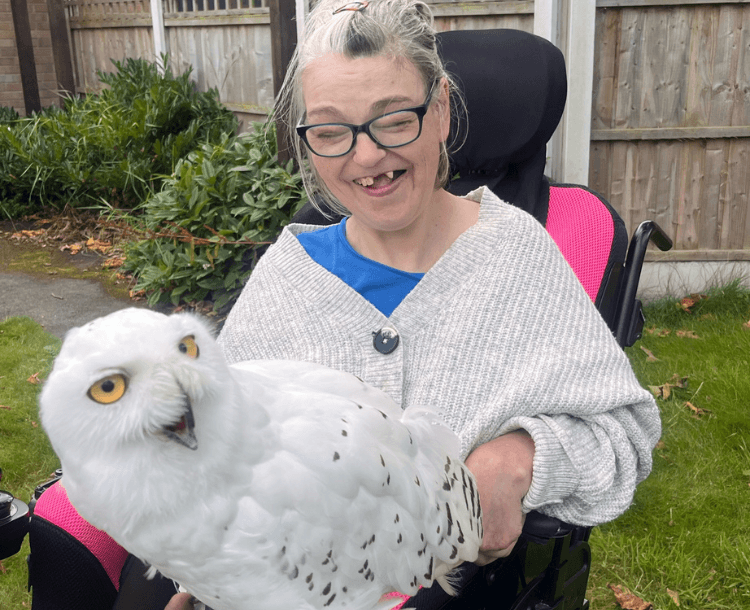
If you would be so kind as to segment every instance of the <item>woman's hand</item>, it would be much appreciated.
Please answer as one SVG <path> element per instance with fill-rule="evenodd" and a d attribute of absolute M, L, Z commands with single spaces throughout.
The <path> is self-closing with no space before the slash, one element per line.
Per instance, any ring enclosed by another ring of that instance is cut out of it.
<path fill-rule="evenodd" d="M 484 535 L 478 563 L 482 564 L 509 555 L 521 533 L 525 517 L 522 508 L 522 501 L 531 484 L 535 446 L 529 434 L 522 430 L 518 430 L 499 437 L 476 448 L 468 457 L 465 463 L 476 479 L 481 504 Z"/>
<path fill-rule="evenodd" d="M 165 608 L 165 610 L 193 610 L 192 597 L 189 593 L 178 593 L 172 597 L 168 604 Z"/>

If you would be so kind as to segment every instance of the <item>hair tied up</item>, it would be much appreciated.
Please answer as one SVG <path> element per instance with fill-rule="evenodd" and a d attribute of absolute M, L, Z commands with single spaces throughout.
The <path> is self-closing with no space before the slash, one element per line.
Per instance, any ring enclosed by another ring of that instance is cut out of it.
<path fill-rule="evenodd" d="M 350 11 L 357 12 L 364 10 L 369 4 L 368 0 L 360 0 L 356 1 L 350 2 L 340 7 L 333 11 L 333 15 L 346 11 Z"/>

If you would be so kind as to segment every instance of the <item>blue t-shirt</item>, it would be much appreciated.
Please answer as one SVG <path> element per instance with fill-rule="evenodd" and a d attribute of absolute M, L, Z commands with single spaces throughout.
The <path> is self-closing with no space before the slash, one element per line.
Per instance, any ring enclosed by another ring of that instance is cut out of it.
<path fill-rule="evenodd" d="M 400 303 L 422 278 L 424 274 L 407 272 L 388 266 L 362 256 L 353 249 L 346 238 L 346 217 L 340 223 L 313 231 L 299 234 L 297 238 L 308 254 L 313 260 L 338 277 L 365 298 L 388 318 Z"/>

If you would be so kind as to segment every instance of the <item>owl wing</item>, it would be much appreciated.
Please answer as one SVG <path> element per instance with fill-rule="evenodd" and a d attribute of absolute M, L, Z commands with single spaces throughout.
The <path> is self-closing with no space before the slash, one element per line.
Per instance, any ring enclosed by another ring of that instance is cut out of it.
<path fill-rule="evenodd" d="M 473 479 L 458 458 L 458 439 L 429 408 L 400 409 L 389 396 L 348 374 L 317 365 L 297 362 L 265 361 L 240 363 L 231 367 L 240 385 L 265 407 L 270 419 L 266 459 L 253 467 L 251 491 L 254 512 L 260 508 L 276 519 L 274 549 L 269 560 L 289 587 L 297 588 L 304 597 L 332 607 L 371 608 L 382 594 L 393 589 L 412 594 L 421 586 L 428 586 L 458 563 L 476 558 L 481 540 L 481 511 Z M 241 529 L 253 527 L 250 519 Z"/>

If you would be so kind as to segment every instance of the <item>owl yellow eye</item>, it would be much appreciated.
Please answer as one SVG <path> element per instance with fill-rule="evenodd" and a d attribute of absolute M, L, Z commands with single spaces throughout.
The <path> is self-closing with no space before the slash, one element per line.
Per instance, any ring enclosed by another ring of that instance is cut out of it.
<path fill-rule="evenodd" d="M 179 351 L 185 354 L 191 358 L 197 358 L 199 355 L 199 349 L 197 344 L 194 339 L 194 336 L 187 336 L 181 340 L 178 346 Z"/>
<path fill-rule="evenodd" d="M 125 376 L 121 374 L 113 374 L 98 381 L 89 388 L 88 395 L 94 401 L 101 404 L 112 404 L 121 398 L 124 394 L 127 388 L 127 380 Z"/>

